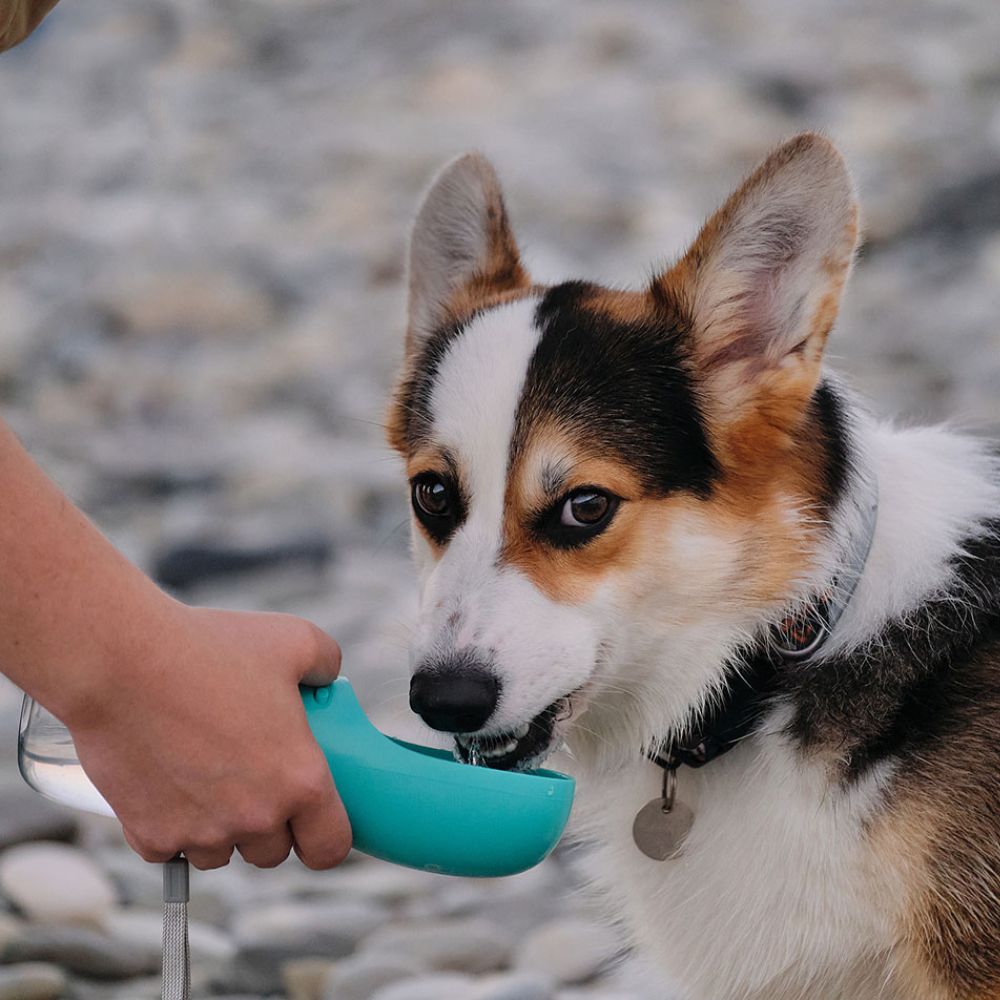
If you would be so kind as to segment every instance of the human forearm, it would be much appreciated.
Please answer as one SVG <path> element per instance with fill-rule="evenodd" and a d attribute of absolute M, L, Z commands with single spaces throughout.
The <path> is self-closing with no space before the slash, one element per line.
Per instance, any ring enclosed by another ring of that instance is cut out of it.
<path fill-rule="evenodd" d="M 151 633 L 166 625 L 173 602 L 142 573 L 124 558 L 42 472 L 6 426 L 0 423 L 0 670 L 66 721 L 91 710 L 91 703 L 114 685 L 116 672 L 143 662 L 143 647 L 157 640 Z"/>

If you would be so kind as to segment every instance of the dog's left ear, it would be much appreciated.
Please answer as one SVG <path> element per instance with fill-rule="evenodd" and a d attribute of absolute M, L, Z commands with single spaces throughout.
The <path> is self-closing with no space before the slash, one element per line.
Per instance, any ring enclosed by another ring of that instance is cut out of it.
<path fill-rule="evenodd" d="M 716 425 L 737 421 L 751 410 L 775 430 L 786 434 L 797 423 L 816 386 L 825 343 L 837 313 L 841 291 L 851 267 L 858 234 L 857 208 L 851 181 L 841 156 L 827 140 L 816 134 L 802 134 L 774 151 L 708 221 L 690 250 L 673 268 L 653 280 L 652 296 L 670 305 L 690 323 L 690 344 L 699 380 Z"/>
<path fill-rule="evenodd" d="M 409 260 L 409 310 L 406 348 L 408 356 L 439 326 L 491 296 L 529 286 L 529 278 L 521 263 L 516 242 L 510 227 L 499 181 L 491 164 L 481 154 L 469 153 L 451 162 L 435 178 L 416 217 L 411 237 Z"/>

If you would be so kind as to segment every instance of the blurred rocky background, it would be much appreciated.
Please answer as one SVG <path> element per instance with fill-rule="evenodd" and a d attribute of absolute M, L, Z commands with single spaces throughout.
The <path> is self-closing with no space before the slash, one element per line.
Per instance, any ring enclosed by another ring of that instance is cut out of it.
<path fill-rule="evenodd" d="M 827 130 L 850 159 L 863 196 L 867 238 L 831 351 L 880 413 L 987 428 L 1000 422 L 1000 9 L 990 0 L 894 4 L 813 0 L 508 0 L 350 0 L 65 0 L 29 43 L 0 57 L 0 410 L 44 466 L 131 557 L 188 601 L 292 611 L 315 619 L 343 643 L 346 668 L 372 714 L 387 727 L 405 727 L 406 630 L 415 606 L 400 469 L 383 444 L 379 421 L 401 345 L 404 247 L 410 216 L 433 170 L 458 152 L 478 147 L 497 162 L 528 261 L 540 279 L 585 276 L 632 284 L 684 247 L 704 217 L 769 146 L 803 127 Z M 531 873 L 495 884 L 445 880 L 357 858 L 332 874 L 310 874 L 293 862 L 263 874 L 239 864 L 193 878 L 195 994 L 300 1000 L 585 1000 L 663 1000 L 669 988 L 616 969 L 617 943 L 576 896 L 565 854 Z M 159 872 L 125 850 L 113 826 L 51 810 L 20 786 L 13 766 L 18 695 L 8 686 L 0 698 L 0 998 L 157 997 Z"/>

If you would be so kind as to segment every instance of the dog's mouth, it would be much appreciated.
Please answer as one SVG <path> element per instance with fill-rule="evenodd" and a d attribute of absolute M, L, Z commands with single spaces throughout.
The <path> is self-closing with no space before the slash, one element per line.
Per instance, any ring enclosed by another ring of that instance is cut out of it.
<path fill-rule="evenodd" d="M 532 719 L 517 728 L 488 733 L 458 734 L 455 739 L 455 756 L 463 763 L 474 764 L 500 770 L 525 770 L 539 765 L 554 748 L 558 741 L 556 733 L 556 722 L 567 717 L 570 710 L 570 698 L 566 696 L 555 701 Z"/>

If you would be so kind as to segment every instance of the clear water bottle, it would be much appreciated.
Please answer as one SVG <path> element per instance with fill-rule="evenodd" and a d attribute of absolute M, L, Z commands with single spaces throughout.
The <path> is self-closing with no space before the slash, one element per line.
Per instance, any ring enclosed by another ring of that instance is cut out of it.
<path fill-rule="evenodd" d="M 114 815 L 109 805 L 86 775 L 79 761 L 74 743 L 68 729 L 54 716 L 32 698 L 26 695 L 22 705 L 18 741 L 18 764 L 22 777 L 34 789 L 45 796 L 67 806 L 107 816 Z"/>

